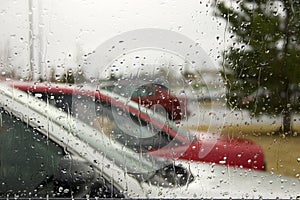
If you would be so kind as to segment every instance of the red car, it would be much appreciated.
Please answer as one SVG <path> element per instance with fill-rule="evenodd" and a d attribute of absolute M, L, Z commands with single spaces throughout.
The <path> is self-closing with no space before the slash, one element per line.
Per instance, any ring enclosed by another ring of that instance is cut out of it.
<path fill-rule="evenodd" d="M 118 81 L 110 84 L 103 87 L 102 88 L 116 93 L 138 103 L 143 106 L 151 109 L 158 113 L 166 115 L 167 118 L 173 120 L 180 120 L 188 116 L 189 112 L 187 109 L 187 98 L 183 97 L 178 97 L 170 92 L 170 90 L 165 85 L 157 83 L 135 80 L 124 80 Z"/>
<path fill-rule="evenodd" d="M 34 95 L 54 105 L 59 108 L 76 116 L 82 120 L 100 129 L 112 138 L 139 152 L 143 152 L 150 153 L 156 156 L 174 159 L 182 159 L 197 162 L 203 162 L 234 166 L 259 170 L 265 170 L 264 156 L 262 147 L 248 140 L 242 139 L 222 137 L 210 133 L 190 132 L 187 130 L 178 128 L 176 124 L 171 121 L 166 124 L 162 118 L 156 115 L 149 115 L 149 110 L 146 108 L 142 108 L 135 102 L 129 101 L 125 98 L 105 90 L 101 91 L 90 88 L 83 88 L 75 86 L 56 84 L 39 83 L 17 82 L 5 82 L 14 87 Z M 132 115 L 137 117 L 141 126 L 137 123 L 132 123 Z"/>

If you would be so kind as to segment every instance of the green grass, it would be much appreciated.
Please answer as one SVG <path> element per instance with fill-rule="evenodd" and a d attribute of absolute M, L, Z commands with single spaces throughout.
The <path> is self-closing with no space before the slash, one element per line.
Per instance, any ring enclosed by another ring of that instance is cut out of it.
<path fill-rule="evenodd" d="M 238 126 L 224 127 L 220 133 L 224 135 L 234 136 L 240 138 L 250 139 L 263 147 L 267 166 L 267 171 L 277 174 L 285 175 L 300 178 L 300 162 L 297 160 L 300 159 L 300 127 L 294 127 L 294 134 L 291 136 L 285 136 L 276 132 L 279 128 L 278 126 L 274 126 L 264 125 L 266 126 L 258 125 L 242 125 L 244 126 L 236 125 Z M 207 130 L 206 126 L 196 128 L 199 130 Z"/>

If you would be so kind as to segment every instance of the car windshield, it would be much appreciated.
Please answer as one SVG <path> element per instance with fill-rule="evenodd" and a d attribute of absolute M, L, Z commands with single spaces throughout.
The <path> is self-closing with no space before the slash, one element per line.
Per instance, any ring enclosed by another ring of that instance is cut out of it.
<path fill-rule="evenodd" d="M 97 92 L 93 96 L 85 95 L 80 95 L 74 94 L 72 97 L 72 107 L 71 112 L 73 116 L 87 124 L 102 131 L 106 135 L 115 140 L 138 152 L 144 152 L 168 146 L 188 145 L 194 138 L 189 132 L 188 130 L 178 127 L 181 125 L 171 120 L 168 120 L 163 116 L 156 113 L 149 109 L 142 107 L 137 103 L 119 95 L 113 92 L 104 90 L 96 91 L 96 88 L 89 88 L 89 90 Z"/>
<path fill-rule="evenodd" d="M 86 123 L 81 122 L 77 119 L 70 117 L 68 113 L 57 110 L 57 108 L 53 107 L 49 104 L 38 99 L 21 91 L 15 90 L 13 94 L 11 92 L 12 88 L 9 88 L 0 84 L 2 102 L 17 96 L 20 98 L 14 100 L 15 106 L 18 104 L 18 106 L 14 108 L 6 105 L 4 109 L 9 110 L 12 114 L 25 115 L 25 116 L 20 118 L 26 122 L 26 115 L 30 114 L 41 117 L 37 119 L 42 121 L 42 117 L 43 117 L 55 124 L 61 126 L 81 141 L 85 142 L 86 144 L 106 158 L 111 160 L 129 174 L 133 175 L 140 181 L 155 181 L 156 184 L 161 184 L 166 181 L 175 184 L 166 184 L 166 186 L 183 185 L 191 178 L 187 179 L 187 171 L 180 167 L 168 167 L 173 164 L 169 161 L 164 159 L 157 159 L 151 155 L 142 153 L 138 154 L 127 147 L 127 143 L 122 142 L 122 144 L 111 139 L 112 137 L 118 137 L 117 135 L 123 134 L 121 131 L 111 129 L 103 124 L 102 125 L 100 130 L 97 123 L 106 123 L 112 112 L 104 112 L 99 115 L 97 113 L 97 118 L 94 118 L 95 122 L 91 126 L 86 124 L 88 121 L 84 120 Z M 39 125 L 44 137 L 48 137 L 55 141 L 60 141 L 59 137 L 63 138 L 61 142 L 69 143 L 65 141 L 66 137 L 55 135 L 58 134 L 50 131 L 52 130 L 43 130 L 47 126 Z M 95 109 L 95 102 L 92 101 L 85 101 L 84 98 L 80 98 L 81 105 L 87 112 L 88 110 L 87 106 L 92 102 Z M 68 151 L 78 154 L 82 154 L 75 147 L 70 146 Z M 172 178 L 171 174 L 183 174 L 185 178 L 180 178 L 179 182 L 176 177 Z M 94 157 L 88 161 L 97 163 L 100 158 Z M 6 115 L 1 114 L 2 123 L 6 122 Z M 107 134 L 108 129 L 111 133 L 116 132 L 113 136 Z M 30 113 L 22 113 L 25 107 L 25 110 L 30 110 Z M 161 174 L 160 170 L 164 170 L 168 173 Z M 168 179 L 161 178 L 161 176 L 168 176 Z M 84 106 L 81 102 L 87 102 Z M 21 112 L 16 111 L 22 108 Z M 11 129 L 16 131 L 20 129 L 15 129 Z M 118 140 L 124 141 L 123 138 Z M 66 120 L 66 124 L 62 123 Z M 76 108 L 79 109 L 80 105 Z M 42 123 L 39 120 L 38 123 Z M 4 133 L 3 135 L 8 135 Z"/>

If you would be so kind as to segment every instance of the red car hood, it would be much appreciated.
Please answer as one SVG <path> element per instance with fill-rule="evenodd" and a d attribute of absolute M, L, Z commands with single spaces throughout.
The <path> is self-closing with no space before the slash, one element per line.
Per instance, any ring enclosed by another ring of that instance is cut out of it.
<path fill-rule="evenodd" d="M 234 166 L 242 168 L 246 168 L 260 170 L 265 170 L 264 156 L 262 147 L 256 144 L 249 140 L 228 137 L 215 135 L 208 133 L 203 133 L 199 132 L 195 134 L 197 138 L 197 140 L 187 145 L 168 147 L 161 148 L 150 152 L 152 155 L 162 157 L 173 159 L 182 159 L 192 161 L 199 161 L 203 162 Z"/>

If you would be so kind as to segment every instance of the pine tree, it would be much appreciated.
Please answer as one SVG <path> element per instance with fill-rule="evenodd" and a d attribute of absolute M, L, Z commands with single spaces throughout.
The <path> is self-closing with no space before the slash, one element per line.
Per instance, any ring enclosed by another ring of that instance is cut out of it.
<path fill-rule="evenodd" d="M 283 123 L 281 129 L 285 133 L 290 133 L 292 129 L 292 124 L 291 120 L 293 113 L 300 110 L 299 96 L 300 80 L 300 1 L 291 0 L 273 1 L 265 0 L 221 1 L 215 0 L 215 16 L 222 18 L 228 22 L 228 29 L 234 40 L 233 44 L 223 52 L 222 75 L 225 81 L 227 89 L 227 102 L 230 107 L 245 108 L 250 110 L 253 115 L 267 114 L 270 115 L 282 115 L 283 119 Z M 245 97 L 253 97 L 249 102 L 245 102 Z"/>

